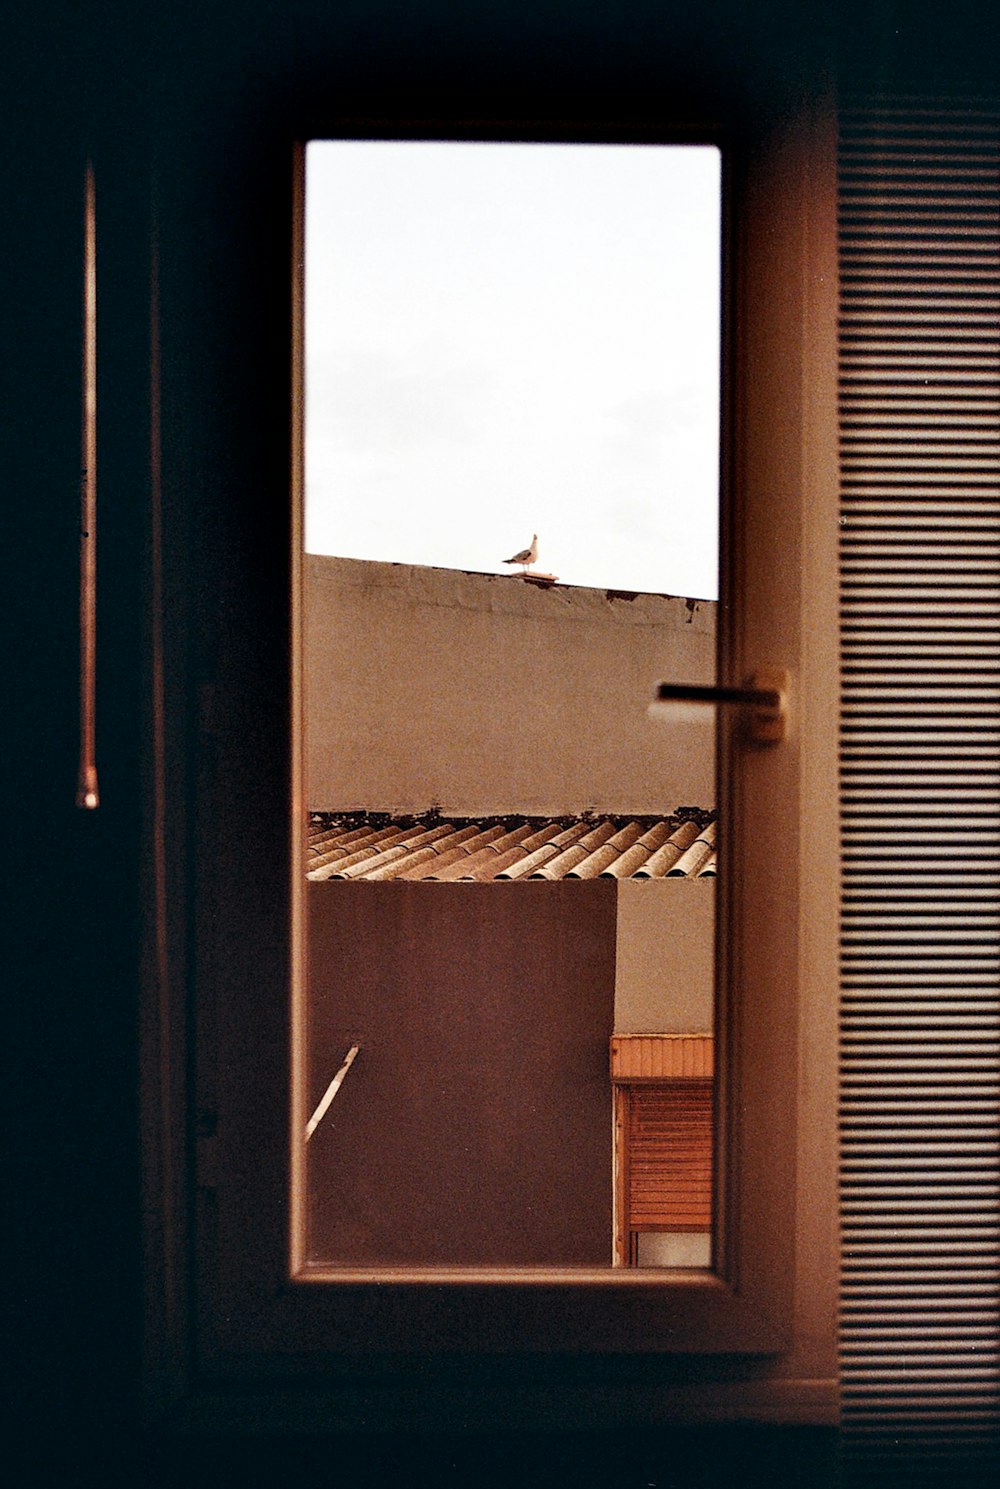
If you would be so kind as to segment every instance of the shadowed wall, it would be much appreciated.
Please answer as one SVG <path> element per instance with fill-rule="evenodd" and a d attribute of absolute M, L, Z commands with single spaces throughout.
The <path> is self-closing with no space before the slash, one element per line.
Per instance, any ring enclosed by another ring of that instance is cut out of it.
<path fill-rule="evenodd" d="M 309 1144 L 310 1258 L 317 1262 L 354 1264 L 609 1264 L 611 1257 L 611 1098 L 607 1058 L 614 1006 L 616 884 L 594 883 L 456 884 L 324 882 L 309 885 L 311 1110 L 354 1043 L 360 1054 Z"/>

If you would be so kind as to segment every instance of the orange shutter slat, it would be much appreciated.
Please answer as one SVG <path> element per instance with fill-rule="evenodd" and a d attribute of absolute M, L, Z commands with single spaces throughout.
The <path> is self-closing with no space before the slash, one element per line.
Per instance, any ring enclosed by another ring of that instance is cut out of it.
<path fill-rule="evenodd" d="M 655 1085 L 635 1086 L 628 1091 L 628 1209 L 630 1230 L 707 1231 L 711 1223 L 712 1159 L 712 1081 L 703 1079 L 688 1079 Z"/>

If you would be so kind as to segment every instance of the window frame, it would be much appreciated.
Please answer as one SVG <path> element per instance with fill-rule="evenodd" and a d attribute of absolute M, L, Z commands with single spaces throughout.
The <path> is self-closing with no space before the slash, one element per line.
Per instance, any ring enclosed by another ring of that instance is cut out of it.
<path fill-rule="evenodd" d="M 726 406 L 721 681 L 737 681 L 761 666 L 789 667 L 794 678 L 790 739 L 772 752 L 737 744 L 738 722 L 726 723 L 720 744 L 723 770 L 739 760 L 739 779 L 721 817 L 730 863 L 721 876 L 719 925 L 736 929 L 718 945 L 716 1273 L 663 1273 L 638 1269 L 442 1269 L 327 1275 L 298 1269 L 286 1211 L 290 1160 L 248 1199 L 267 1167 L 249 1154 L 260 1093 L 287 1112 L 289 1041 L 302 1050 L 302 1027 L 282 1036 L 280 1013 L 237 1032 L 227 1014 L 249 990 L 219 953 L 254 907 L 236 890 L 213 905 L 197 894 L 185 927 L 195 946 L 195 996 L 170 977 L 147 976 L 144 1004 L 144 1127 L 148 1269 L 147 1386 L 154 1411 L 169 1403 L 185 1422 L 246 1425 L 259 1418 L 354 1423 L 364 1411 L 357 1374 L 383 1393 L 383 1422 L 390 1425 L 413 1406 L 412 1357 L 420 1352 L 434 1381 L 458 1358 L 476 1383 L 475 1361 L 577 1354 L 597 1360 L 667 1357 L 662 1412 L 729 1415 L 734 1409 L 827 1422 L 835 1416 L 836 1167 L 835 1163 L 836 925 L 836 671 L 836 167 L 833 110 L 823 97 L 790 118 L 775 113 L 729 131 L 730 279 L 724 323 L 731 395 Z M 239 751 L 245 677 L 223 666 L 201 694 L 201 734 L 221 756 Z M 294 821 L 283 908 L 289 977 L 302 983 L 301 940 L 288 932 L 303 886 L 301 768 L 292 750 L 282 811 Z M 211 804 L 195 810 L 198 849 L 208 844 L 203 885 L 233 862 Z M 300 500 L 293 506 L 290 637 L 300 636 Z M 301 711 L 301 657 L 271 664 L 271 677 L 285 677 L 291 709 Z M 699 1386 L 682 1385 L 676 1371 L 691 1354 L 717 1358 Z M 301 428 L 288 440 L 293 489 L 302 490 Z M 301 225 L 301 148 L 287 197 Z M 301 282 L 288 321 L 294 345 L 301 345 Z M 767 537 L 783 530 L 788 561 L 775 565 Z M 300 357 L 289 376 L 293 410 L 301 410 Z M 272 1112 L 263 1146 L 268 1161 L 279 1155 Z M 662 141 L 707 139 L 694 130 L 654 133 Z M 594 1390 L 576 1391 L 575 1406 L 588 1421 Z M 786 1049 L 792 1074 L 778 1077 L 774 1049 Z M 513 137 L 470 127 L 449 137 Z M 151 769 L 163 771 L 162 737 L 151 749 Z M 545 1408 L 540 1399 L 523 1407 L 525 1423 Z"/>

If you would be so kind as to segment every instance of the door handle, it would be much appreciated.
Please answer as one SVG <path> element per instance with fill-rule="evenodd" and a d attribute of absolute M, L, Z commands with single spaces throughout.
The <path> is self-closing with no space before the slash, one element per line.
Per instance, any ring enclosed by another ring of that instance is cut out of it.
<path fill-rule="evenodd" d="M 749 708 L 748 726 L 750 738 L 756 743 L 769 744 L 780 742 L 786 737 L 787 723 L 789 675 L 785 670 L 762 670 L 753 674 L 746 686 L 723 686 L 692 684 L 659 683 L 654 701 L 650 705 L 648 711 L 650 717 L 660 722 L 686 722 L 689 716 L 686 710 L 693 705 L 736 705 Z"/>

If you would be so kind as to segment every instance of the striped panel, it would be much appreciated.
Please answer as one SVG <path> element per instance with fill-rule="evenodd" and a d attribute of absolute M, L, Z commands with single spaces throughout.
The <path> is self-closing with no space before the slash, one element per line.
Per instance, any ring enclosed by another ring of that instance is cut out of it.
<path fill-rule="evenodd" d="M 843 913 L 842 917 L 841 1180 L 843 1238 L 841 1344 L 845 1463 L 859 1482 L 903 1463 L 914 1482 L 968 1482 L 993 1456 L 1000 1411 L 1000 479 L 1000 118 L 989 111 L 901 105 L 842 114 L 840 142 L 840 360 Z"/>
<path fill-rule="evenodd" d="M 703 1079 L 688 1079 L 657 1085 L 638 1085 L 627 1088 L 628 1154 L 628 1227 L 630 1231 L 707 1232 L 711 1225 L 712 1156 L 712 1081 Z"/>
<path fill-rule="evenodd" d="M 714 1037 L 710 1034 L 672 1035 L 654 1034 L 620 1034 L 612 1036 L 610 1043 L 611 1078 L 615 1082 L 672 1078 L 712 1077 L 714 1065 Z"/>

